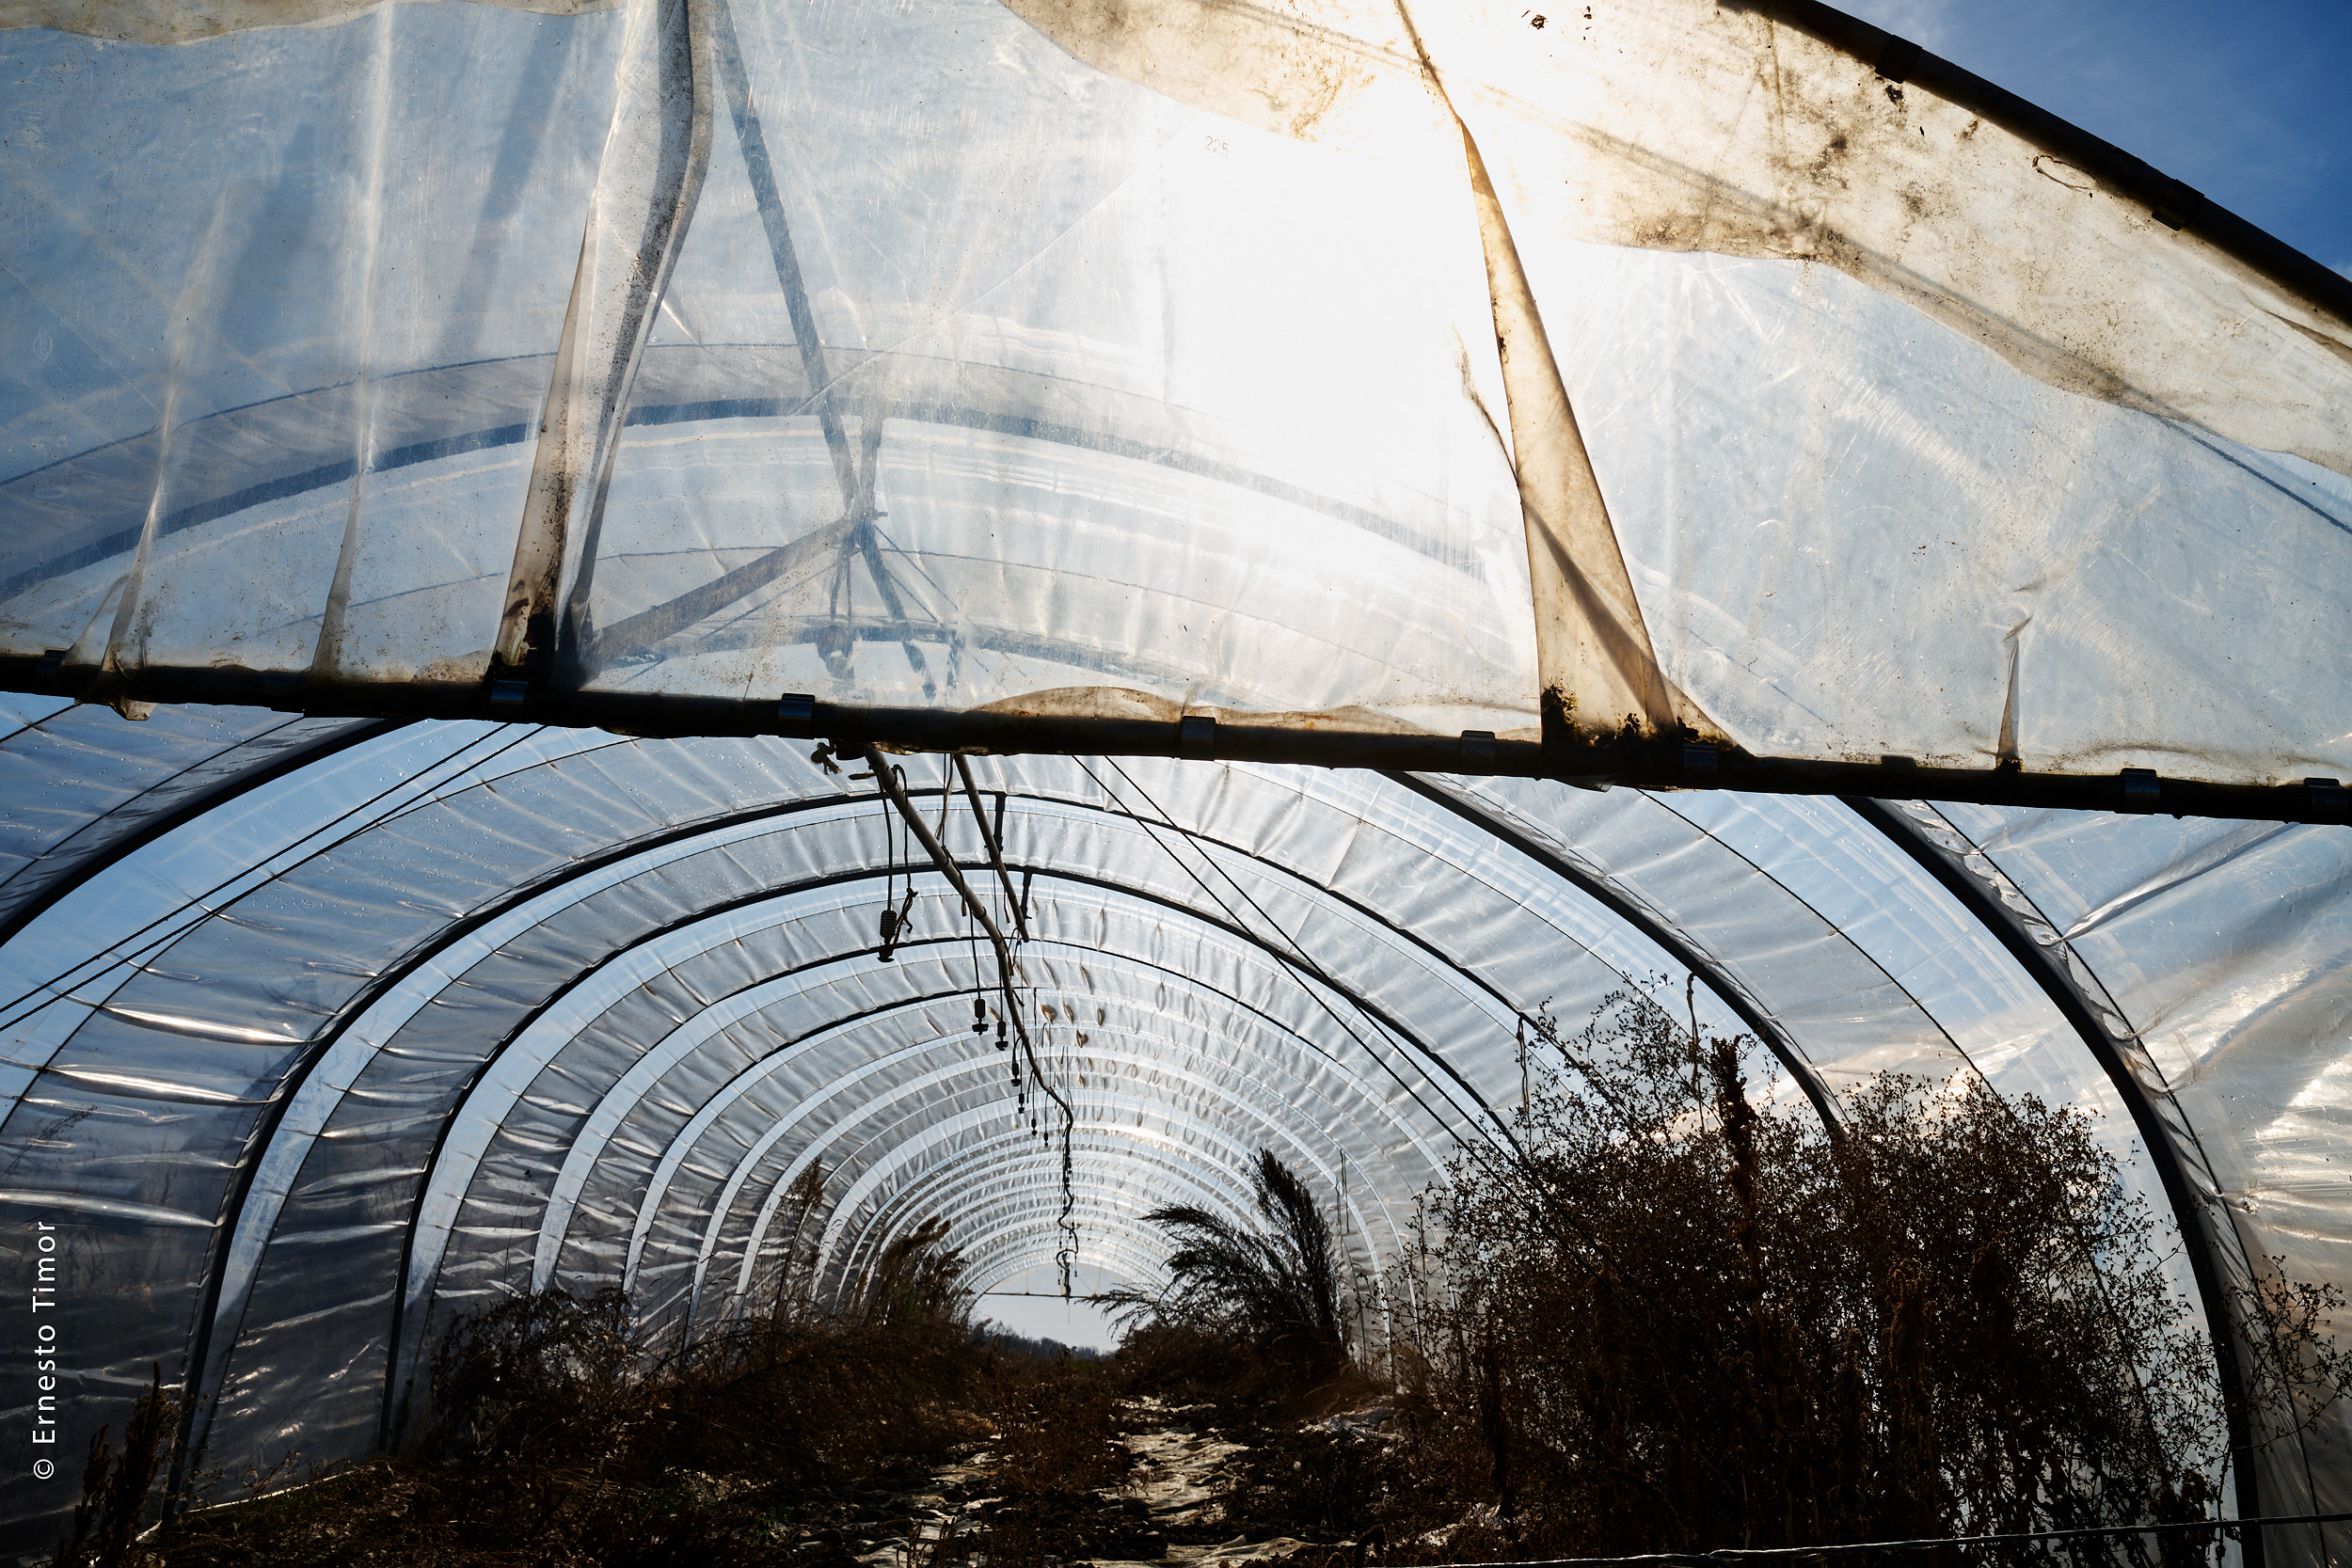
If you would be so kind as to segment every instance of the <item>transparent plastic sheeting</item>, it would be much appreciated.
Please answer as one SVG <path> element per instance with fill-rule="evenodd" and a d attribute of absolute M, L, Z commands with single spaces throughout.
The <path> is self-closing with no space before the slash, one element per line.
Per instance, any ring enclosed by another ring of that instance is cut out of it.
<path fill-rule="evenodd" d="M 243 769 L 282 747 L 282 717 L 230 711 L 201 726 L 41 706 L 0 744 L 8 777 L 73 777 L 24 823 L 2 894 L 40 869 L 41 847 L 116 842 L 0 951 L 10 1067 L 5 1248 L 23 1265 L 35 1221 L 62 1236 L 70 1418 L 118 1423 L 151 1360 L 201 1394 L 208 1465 L 364 1454 L 414 1420 L 421 1358 L 451 1316 L 531 1287 L 625 1285 L 651 1320 L 707 1327 L 762 1302 L 793 1239 L 787 1194 L 803 1170 L 822 1166 L 826 1204 L 800 1237 L 836 1285 L 913 1224 L 945 1213 L 982 1288 L 1052 1264 L 1065 1243 L 1057 1158 L 1021 1116 L 1004 1057 L 971 1031 L 975 943 L 935 872 L 917 872 L 914 936 L 887 964 L 872 948 L 889 866 L 882 801 L 783 741 L 641 742 L 597 734 L 427 722 L 353 738 L 250 788 Z M 1759 1091 L 1802 1111 L 1802 1074 L 1833 1098 L 1878 1070 L 1963 1073 L 2092 1110 L 2135 1188 L 2164 1208 L 2148 1153 L 2090 1050 L 1997 940 L 1896 843 L 1836 802 L 1155 762 L 973 758 L 1032 930 L 1022 954 L 1045 1073 L 1075 1108 L 1072 1225 L 1079 1262 L 1139 1283 L 1155 1278 L 1165 1242 L 1139 1215 L 1172 1200 L 1243 1212 L 1249 1160 L 1270 1147 L 1343 1212 L 1352 1258 L 1372 1272 L 1395 1257 L 1418 1192 L 1499 1136 L 1519 1092 L 1515 1020 L 1548 1004 L 1571 1024 L 1612 990 L 1658 984 L 1679 1002 L 1682 953 L 1697 964 L 1700 1026 L 1727 1033 L 1755 1017 L 1785 1053 L 1751 1058 Z M 2344 832 L 1950 810 L 1934 819 L 2040 917 L 2147 1052 L 2232 1243 L 2230 1273 L 2277 1254 L 2298 1277 L 2344 1278 L 2347 1215 L 2328 1175 L 2343 1114 Z M 2344 1495 L 2343 1451 L 2333 1432 L 2265 1462 L 2265 1505 L 2284 1512 Z M 135 844 L 116 828 L 198 768 L 230 782 L 209 811 Z M 16 1466 L 1 1496 L 10 1531 L 38 1548 L 72 1492 Z M 948 802 L 946 843 L 969 865 L 982 853 L 968 806 Z M 937 812 L 938 758 L 907 758 L 917 803 Z"/>
<path fill-rule="evenodd" d="M 1313 716 L 1349 727 L 1533 734 L 1544 689 L 1579 689 L 1577 629 L 1537 621 L 1563 574 L 1627 584 L 1637 647 L 1695 726 L 1761 753 L 2279 783 L 2352 774 L 2337 664 L 2352 618 L 2352 327 L 2027 142 L 1742 6 L 1629 0 L 1536 30 L 1515 5 L 953 3 L 905 8 L 637 0 L 608 8 L 310 4 L 285 27 L 273 8 L 6 0 L 12 154 L 0 177 L 0 653 L 62 651 L 72 671 L 241 668 L 327 682 L 478 683 L 495 647 L 558 655 L 550 677 L 605 691 L 1110 715 Z M 1564 391 L 1606 513 L 1572 562 L 1530 549 L 1514 444 L 1542 438 L 1526 376 Z M 1507 258 L 1545 334 L 1505 372 L 1489 273 Z M 1470 195 L 1466 130 L 1495 186 L 1486 229 Z"/>

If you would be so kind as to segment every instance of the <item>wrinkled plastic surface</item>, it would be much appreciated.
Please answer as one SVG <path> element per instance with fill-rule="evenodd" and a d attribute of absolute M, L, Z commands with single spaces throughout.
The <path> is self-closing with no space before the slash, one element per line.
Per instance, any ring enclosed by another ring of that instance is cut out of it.
<path fill-rule="evenodd" d="M 181 1369 L 201 1340 L 214 1455 L 363 1454 L 413 1418 L 421 1357 L 451 1316 L 518 1289 L 627 1282 L 644 1310 L 716 1323 L 772 1291 L 792 1180 L 823 1166 L 822 1267 L 837 1282 L 906 1226 L 946 1213 L 983 1286 L 1052 1262 L 1065 1243 L 1057 1157 L 1033 1132 L 993 1037 L 971 1035 L 975 943 L 934 872 L 918 871 L 914 936 L 887 964 L 873 952 L 888 855 L 872 784 L 824 775 L 787 742 L 636 742 L 590 734 L 422 723 L 342 746 L 258 788 L 238 784 L 238 752 L 271 752 L 273 721 L 224 753 L 217 733 L 138 728 L 107 714 L 60 714 L 0 738 L 0 763 L 120 780 L 79 807 L 84 837 L 141 811 L 135 782 L 209 766 L 228 781 L 210 809 L 79 881 L 6 948 L 15 1100 L 5 1125 L 9 1211 L 65 1235 L 76 1420 L 116 1418 L 151 1359 Z M 1253 1151 L 1271 1146 L 1347 1211 L 1359 1261 L 1393 1258 L 1417 1190 L 1501 1133 L 1518 1088 L 1515 1018 L 1546 1003 L 1571 1023 L 1613 989 L 1679 982 L 1678 951 L 1698 963 L 1701 1026 L 1730 1031 L 1743 1007 L 1793 1054 L 1753 1058 L 1759 1091 L 1801 1107 L 1801 1073 L 1834 1097 L 1875 1071 L 1980 1072 L 2001 1088 L 2090 1107 L 2138 1191 L 2163 1196 L 2112 1082 L 2001 943 L 1892 842 L 1835 802 L 1585 791 L 1516 781 L 1426 781 L 1203 764 L 973 758 L 1032 924 L 1023 957 L 1045 1073 L 1075 1106 L 1072 1222 L 1078 1260 L 1129 1280 L 1153 1277 L 1162 1240 L 1138 1216 L 1168 1200 L 1241 1206 Z M 2240 1026 L 2296 1043 L 2201 1067 L 2166 1019 L 2266 988 L 2341 1006 L 2336 830 L 2265 830 L 2219 847 L 2175 824 L 1952 811 L 1950 821 L 2010 867 L 2137 1031 L 2235 1228 L 2237 1273 L 2276 1253 L 2302 1276 L 2332 1277 L 2336 1204 L 2299 1170 L 2328 1159 L 2338 1105 L 2323 1026 L 2254 1006 Z M 2298 914 L 2209 927 L 2275 932 L 2185 955 L 2164 897 L 2293 885 Z M 2332 1431 L 2267 1463 L 2275 1497 L 2334 1497 Z M 27 1528 L 64 1497 L 18 1480 L 5 1506 Z M 981 848 L 960 796 L 945 832 L 969 864 Z M 908 758 L 911 786 L 936 812 L 937 758 Z"/>
<path fill-rule="evenodd" d="M 281 27 L 215 8 L 175 33 L 166 6 L 114 23 L 62 0 L 26 1 L 0 32 L 22 126 L 0 191 L 12 267 L 0 288 L 0 652 L 64 651 L 67 670 L 237 667 L 324 681 L 478 683 L 496 646 L 590 689 L 1045 712 L 1285 714 L 1361 728 L 1534 733 L 1542 691 L 1583 690 L 1555 576 L 1596 562 L 1531 565 L 1520 481 L 1528 402 L 1497 356 L 1496 235 L 1506 242 L 1581 432 L 1640 626 L 1636 655 L 1695 726 L 1759 752 L 2277 784 L 2352 773 L 2333 657 L 2352 626 L 2352 339 L 2341 324 L 2015 137 L 1749 10 L 1650 0 L 1537 30 L 1512 7 L 1415 8 L 1426 71 L 1392 7 L 1262 9 L 948 3 L 908 11 L 646 0 L 564 16 L 473 4 L 384 6 Z M 1473 212 L 1463 133 L 1493 176 L 1495 230 Z M 208 84 L 234 80 L 272 113 L 237 119 Z"/>

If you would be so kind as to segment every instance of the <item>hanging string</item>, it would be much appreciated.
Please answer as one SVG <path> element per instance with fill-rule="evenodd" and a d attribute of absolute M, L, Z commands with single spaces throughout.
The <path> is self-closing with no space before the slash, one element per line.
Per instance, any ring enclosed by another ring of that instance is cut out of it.
<path fill-rule="evenodd" d="M 977 943 L 977 926 L 974 911 L 967 903 L 965 910 L 965 920 L 969 960 L 971 964 L 974 983 L 974 997 L 973 1034 L 977 1041 L 984 1038 L 987 1031 L 986 983 L 981 970 Z"/>
<path fill-rule="evenodd" d="M 912 832 L 901 823 L 894 835 L 893 821 L 898 815 L 884 799 L 885 846 L 885 898 L 879 919 L 880 938 L 879 958 L 883 961 L 895 961 L 895 949 L 906 936 L 915 895 Z M 902 902 L 895 903 L 899 863 L 902 852 L 905 860 L 905 889 Z M 904 788 L 904 769 L 890 765 L 901 792 Z"/>

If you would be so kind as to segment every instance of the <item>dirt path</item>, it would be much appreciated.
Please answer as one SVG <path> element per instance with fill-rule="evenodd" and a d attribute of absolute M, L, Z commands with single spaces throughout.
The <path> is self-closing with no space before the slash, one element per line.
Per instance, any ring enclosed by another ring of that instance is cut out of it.
<path fill-rule="evenodd" d="M 1268 1487 L 1269 1467 L 1305 1471 L 1306 1460 L 1283 1460 L 1298 1434 L 1325 1449 L 1378 1446 L 1388 1415 L 1384 1406 L 1353 1412 L 1292 1430 L 1257 1426 L 1212 1404 L 1173 1405 L 1148 1397 L 1111 1403 L 1096 1441 L 1114 1448 L 1096 1471 L 1104 1484 L 1064 1492 L 1041 1490 L 1014 1433 L 991 1433 L 901 1489 L 868 1488 L 838 1523 L 811 1518 L 801 1541 L 803 1551 L 820 1561 L 831 1546 L 864 1568 L 953 1568 L 976 1562 L 1093 1563 L 1108 1568 L 1210 1568 L 1353 1547 L 1354 1542 L 1327 1528 L 1298 1535 L 1279 1478 Z M 1250 1504 L 1279 1497 L 1269 1519 Z"/>

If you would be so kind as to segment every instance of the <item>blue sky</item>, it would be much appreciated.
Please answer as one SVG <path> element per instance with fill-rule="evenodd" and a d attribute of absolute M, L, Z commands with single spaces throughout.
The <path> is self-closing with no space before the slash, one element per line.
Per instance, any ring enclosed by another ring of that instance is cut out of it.
<path fill-rule="evenodd" d="M 2318 260 L 2352 277 L 2352 0 L 1830 0 L 1847 11 L 1896 32 L 2125 149 Z"/>

